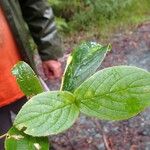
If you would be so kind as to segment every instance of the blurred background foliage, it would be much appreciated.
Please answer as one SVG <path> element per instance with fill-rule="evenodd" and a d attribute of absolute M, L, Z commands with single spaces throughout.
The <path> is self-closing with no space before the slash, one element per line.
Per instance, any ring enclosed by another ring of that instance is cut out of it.
<path fill-rule="evenodd" d="M 134 25 L 143 21 L 144 20 L 149 20 L 150 18 L 150 0 L 49 0 L 50 5 L 53 7 L 54 13 L 56 17 L 56 21 L 58 26 L 59 31 L 61 31 L 64 33 L 68 33 L 84 31 L 88 32 L 93 31 L 100 33 L 105 33 L 115 29 L 118 28 L 124 27 L 130 25 Z"/>

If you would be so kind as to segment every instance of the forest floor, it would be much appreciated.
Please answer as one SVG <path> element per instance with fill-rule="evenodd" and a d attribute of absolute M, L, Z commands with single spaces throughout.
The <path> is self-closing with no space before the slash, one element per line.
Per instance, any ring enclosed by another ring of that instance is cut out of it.
<path fill-rule="evenodd" d="M 82 115 L 80 117 L 72 127 L 64 133 L 60 134 L 56 136 L 52 136 L 51 139 L 54 150 L 150 150 L 150 109 L 146 109 L 144 112 L 135 117 L 125 121 L 121 121 L 115 122 L 98 120 L 94 118 L 90 118 Z M 131 65 L 143 68 L 150 71 L 150 22 L 146 22 L 137 26 L 133 29 L 127 31 L 121 32 L 114 34 L 111 38 L 106 41 L 104 41 L 97 37 L 94 37 L 94 39 L 90 38 L 87 40 L 95 40 L 98 42 L 111 43 L 112 47 L 112 51 L 108 53 L 100 69 L 111 66 L 116 65 Z M 73 37 L 69 38 L 64 41 L 67 51 L 64 57 L 61 61 L 65 62 L 66 58 L 73 47 L 82 40 L 86 38 L 81 34 Z M 58 89 L 60 82 L 47 82 L 52 90 Z"/>

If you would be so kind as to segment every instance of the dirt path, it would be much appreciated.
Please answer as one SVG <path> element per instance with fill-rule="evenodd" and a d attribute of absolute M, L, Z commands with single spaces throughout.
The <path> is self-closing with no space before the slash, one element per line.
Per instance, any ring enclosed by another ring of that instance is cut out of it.
<path fill-rule="evenodd" d="M 104 121 L 97 120 L 93 118 L 89 118 L 82 115 L 77 121 L 73 127 L 64 133 L 57 136 L 53 136 L 52 139 L 53 146 L 55 150 L 150 150 L 150 109 L 148 109 L 139 115 L 127 121 L 114 122 Z M 115 34 L 110 41 L 112 44 L 113 49 L 107 56 L 101 67 L 102 68 L 110 66 L 124 64 L 137 66 L 145 69 L 150 70 L 150 22 L 139 25 L 134 31 L 129 31 L 123 34 Z M 56 84 L 55 89 L 59 87 L 59 83 Z M 51 83 L 52 87 L 56 83 Z"/>

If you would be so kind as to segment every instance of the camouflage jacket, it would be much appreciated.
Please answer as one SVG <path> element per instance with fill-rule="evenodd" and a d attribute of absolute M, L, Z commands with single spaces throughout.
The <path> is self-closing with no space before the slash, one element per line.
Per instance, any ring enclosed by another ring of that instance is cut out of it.
<path fill-rule="evenodd" d="M 57 34 L 56 26 L 55 26 L 53 13 L 51 8 L 48 4 L 46 0 L 0 0 L 0 5 L 4 11 L 7 19 L 13 32 L 15 38 L 19 47 L 20 47 L 20 52 L 24 60 L 29 63 L 32 67 L 34 67 L 33 60 L 33 50 L 31 49 L 29 31 L 31 35 L 32 35 L 33 39 L 37 45 L 38 51 L 40 55 L 42 60 L 57 59 L 57 58 L 62 56 L 61 40 L 60 39 Z"/>

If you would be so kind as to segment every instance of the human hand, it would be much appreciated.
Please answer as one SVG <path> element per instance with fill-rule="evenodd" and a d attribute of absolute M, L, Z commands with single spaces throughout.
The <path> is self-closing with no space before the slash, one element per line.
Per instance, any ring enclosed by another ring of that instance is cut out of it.
<path fill-rule="evenodd" d="M 51 80 L 57 79 L 61 77 L 62 76 L 62 72 L 61 63 L 59 61 L 55 60 L 47 60 L 49 61 L 44 61 L 42 62 L 43 70 L 45 74 L 46 77 Z"/>

